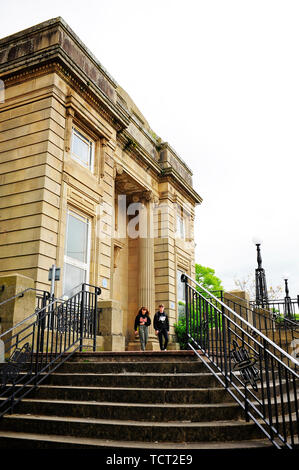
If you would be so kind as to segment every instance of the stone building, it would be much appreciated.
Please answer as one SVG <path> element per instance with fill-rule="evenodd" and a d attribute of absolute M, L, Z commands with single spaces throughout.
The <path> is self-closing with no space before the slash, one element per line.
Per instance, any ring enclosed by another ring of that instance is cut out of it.
<path fill-rule="evenodd" d="M 171 327 L 170 333 L 174 342 L 173 324 L 178 317 L 178 301 L 183 298 L 177 279 L 182 271 L 194 276 L 194 208 L 202 199 L 192 187 L 192 172 L 167 142 L 163 142 L 153 131 L 135 104 L 61 18 L 55 18 L 0 40 L 0 77 L 4 86 L 4 98 L 0 104 L 0 188 L 1 193 L 0 268 L 1 284 L 13 279 L 31 280 L 36 288 L 49 290 L 48 271 L 53 264 L 61 268 L 61 279 L 56 284 L 56 296 L 71 295 L 75 286 L 84 281 L 102 287 L 100 305 L 102 317 L 98 341 L 98 349 L 115 350 L 134 349 L 136 342 L 133 326 L 135 315 L 141 305 L 147 305 L 152 315 L 162 301 L 169 314 Z M 149 348 L 157 348 L 157 341 L 151 329 Z"/>

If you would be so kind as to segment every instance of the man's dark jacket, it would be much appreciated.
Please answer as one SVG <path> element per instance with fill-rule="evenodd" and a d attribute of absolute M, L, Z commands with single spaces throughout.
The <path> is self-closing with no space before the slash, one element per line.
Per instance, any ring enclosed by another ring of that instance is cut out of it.
<path fill-rule="evenodd" d="M 168 316 L 165 311 L 162 313 L 159 311 L 155 313 L 154 320 L 154 329 L 160 331 L 163 329 L 169 331 L 169 321 Z"/>

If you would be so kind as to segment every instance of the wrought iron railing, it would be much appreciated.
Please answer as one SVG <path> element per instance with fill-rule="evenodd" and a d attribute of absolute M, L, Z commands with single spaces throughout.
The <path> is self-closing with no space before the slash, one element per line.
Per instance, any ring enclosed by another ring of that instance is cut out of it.
<path fill-rule="evenodd" d="M 261 308 L 268 311 L 277 319 L 294 321 L 299 320 L 299 296 L 297 296 L 297 299 L 291 299 L 289 296 L 283 299 L 273 300 L 269 300 L 262 305 L 257 304 L 256 301 L 250 301 L 250 306 L 256 309 Z"/>
<path fill-rule="evenodd" d="M 282 349 L 292 356 L 296 357 L 299 346 L 299 321 L 275 314 L 272 310 L 255 306 L 255 304 L 237 296 L 231 292 L 227 292 L 220 290 L 222 291 L 213 291 L 209 294 L 202 291 L 202 295 L 207 298 L 213 303 L 213 298 L 209 295 L 211 294 L 215 296 L 257 329 L 268 337 Z M 282 358 L 290 366 L 288 358 L 283 355 Z M 293 308 L 294 312 L 298 311 L 298 307 L 296 307 L 294 301 Z"/>
<path fill-rule="evenodd" d="M 43 305 L 28 317 L 0 335 L 1 344 L 5 351 L 5 360 L 0 365 L 0 417 L 7 412 L 12 412 L 14 406 L 34 388 L 42 382 L 62 363 L 78 350 L 82 351 L 84 347 L 96 350 L 97 318 L 97 300 L 101 292 L 100 288 L 85 283 L 81 285 L 81 290 L 67 300 L 53 299 L 49 296 L 43 295 Z"/>
<path fill-rule="evenodd" d="M 249 303 L 249 309 L 252 313 L 252 321 L 253 325 L 276 343 L 289 354 L 296 356 L 296 352 L 299 346 L 299 295 L 296 299 L 289 299 L 286 303 L 285 299 L 281 300 L 270 300 L 262 307 L 251 301 Z M 225 303 L 230 305 L 225 296 Z M 230 294 L 230 298 L 234 295 Z"/>
<path fill-rule="evenodd" d="M 299 428 L 297 387 L 299 376 L 297 372 L 298 361 L 223 302 L 189 277 L 184 274 L 181 279 L 185 284 L 185 297 L 186 331 L 188 342 L 188 347 L 194 351 L 223 386 L 244 410 L 246 421 L 252 419 L 261 430 L 277 448 L 294 448 L 298 443 Z"/>

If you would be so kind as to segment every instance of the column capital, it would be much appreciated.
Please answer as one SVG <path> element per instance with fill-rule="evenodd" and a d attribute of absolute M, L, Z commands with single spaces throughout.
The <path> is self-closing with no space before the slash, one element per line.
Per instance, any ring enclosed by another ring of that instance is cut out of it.
<path fill-rule="evenodd" d="M 145 190 L 147 191 L 143 191 L 142 196 L 145 201 L 157 204 L 159 203 L 159 197 L 155 195 L 153 191 L 151 190 Z"/>
<path fill-rule="evenodd" d="M 113 169 L 113 179 L 114 179 L 118 176 L 122 175 L 124 171 L 124 169 L 121 164 L 115 163 Z M 105 145 L 107 145 L 106 143 Z M 108 144 L 108 141 L 107 142 Z"/>

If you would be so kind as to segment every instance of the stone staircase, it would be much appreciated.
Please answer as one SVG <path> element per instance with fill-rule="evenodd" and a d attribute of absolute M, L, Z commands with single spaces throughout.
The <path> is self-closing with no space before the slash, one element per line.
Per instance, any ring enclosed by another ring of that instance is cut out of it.
<path fill-rule="evenodd" d="M 272 445 L 253 422 L 245 422 L 242 409 L 235 402 L 192 351 L 155 351 L 135 352 L 121 352 L 76 353 L 45 380 L 38 389 L 30 393 L 15 408 L 13 414 L 4 416 L 0 422 L 0 448 L 45 449 L 63 448 L 100 449 L 230 449 L 273 449 Z"/>

